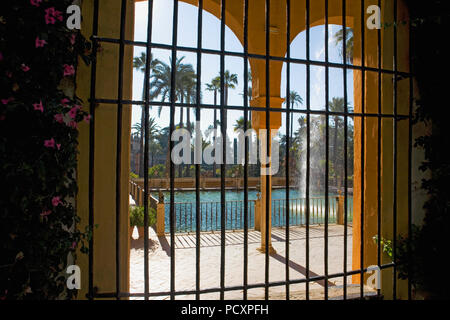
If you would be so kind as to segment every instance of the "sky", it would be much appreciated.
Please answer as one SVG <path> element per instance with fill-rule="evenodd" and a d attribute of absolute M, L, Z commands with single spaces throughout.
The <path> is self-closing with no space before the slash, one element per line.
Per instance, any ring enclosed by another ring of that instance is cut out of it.
<path fill-rule="evenodd" d="M 173 1 L 161 0 L 154 0 L 153 13 L 152 42 L 172 45 L 172 25 Z M 198 11 L 196 7 L 179 1 L 178 26 L 178 45 L 197 48 L 197 27 Z M 220 73 L 220 55 L 202 54 L 202 71 L 201 75 L 202 103 L 213 104 L 213 93 L 205 90 L 205 85 Z M 323 110 L 325 106 L 325 67 L 311 66 L 311 110 Z M 233 57 L 225 56 L 225 69 L 238 75 L 238 84 L 235 89 L 229 92 L 229 105 L 243 106 L 243 84 L 244 60 L 240 57 Z M 203 47 L 209 49 L 220 50 L 220 19 L 203 10 L 203 30 L 202 39 Z M 290 63 L 291 77 L 290 82 L 291 90 L 297 91 L 304 101 L 303 105 L 295 108 L 306 108 L 306 65 Z M 310 51 L 312 60 L 325 61 L 325 26 L 317 26 L 310 29 L 311 40 Z M 148 2 L 136 2 L 135 7 L 135 41 L 147 41 L 147 18 Z M 334 97 L 343 97 L 343 74 L 341 69 L 329 68 L 329 94 L 330 100 Z M 342 27 L 335 25 L 329 25 L 329 62 L 342 63 L 342 58 L 332 36 Z M 305 32 L 298 34 L 291 44 L 291 57 L 305 59 L 306 55 L 306 49 Z M 225 51 L 243 52 L 243 47 L 233 32 L 226 26 L 225 35 Z M 144 74 L 137 70 L 133 70 L 133 100 L 142 100 L 142 91 L 144 79 Z M 159 118 L 158 107 L 154 106 L 150 111 L 150 117 L 155 117 L 160 128 L 168 126 L 170 117 L 169 107 L 164 107 Z M 201 114 L 201 130 L 205 131 L 213 122 L 213 110 L 202 109 Z M 192 64 L 193 68 L 197 70 L 197 57 L 196 53 L 178 51 L 177 57 L 185 56 L 183 62 Z M 228 111 L 228 135 L 233 136 L 232 124 L 239 118 L 243 116 L 243 111 Z M 168 63 L 172 51 L 160 49 L 152 49 L 153 57 Z M 352 71 L 348 69 L 348 98 L 350 106 L 353 106 L 353 98 Z M 140 122 L 141 112 L 141 106 L 133 106 L 132 123 Z M 286 63 L 282 71 L 281 96 L 285 98 L 286 86 Z M 141 52 L 145 52 L 145 48 L 135 47 L 133 56 L 140 56 Z M 280 132 L 285 133 L 285 117 L 282 115 L 282 125 Z M 191 123 L 196 119 L 191 109 Z M 176 124 L 179 120 L 178 110 L 175 114 Z M 294 118 L 294 124 L 300 115 L 296 114 Z M 186 113 L 183 120 L 186 121 Z"/>

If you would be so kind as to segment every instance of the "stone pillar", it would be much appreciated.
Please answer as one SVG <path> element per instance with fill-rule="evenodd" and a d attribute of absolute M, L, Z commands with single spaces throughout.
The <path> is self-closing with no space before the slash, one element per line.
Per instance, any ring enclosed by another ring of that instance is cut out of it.
<path fill-rule="evenodd" d="M 271 194 L 272 188 L 271 155 L 271 142 L 276 132 L 281 126 L 281 112 L 270 112 L 269 123 L 266 120 L 266 111 L 252 111 L 252 128 L 258 132 L 259 138 L 263 138 L 263 141 L 260 141 L 260 157 L 267 157 L 266 164 L 262 164 L 261 169 L 260 183 L 261 187 L 260 214 L 259 219 L 260 223 L 261 241 L 261 246 L 258 250 L 264 253 L 266 249 L 266 228 L 268 231 L 269 244 L 268 244 L 270 253 L 276 253 L 271 243 L 271 221 L 272 211 Z M 251 106 L 263 109 L 266 107 L 266 97 L 254 97 L 251 102 Z M 270 97 L 269 105 L 273 108 L 280 108 L 285 99 L 278 97 Z M 261 133 L 261 130 L 266 130 L 266 136 L 270 142 L 268 147 L 267 145 L 267 141 Z M 268 230 L 266 226 L 266 213 L 268 216 Z M 255 221 L 256 219 L 256 211 L 255 213 Z"/>

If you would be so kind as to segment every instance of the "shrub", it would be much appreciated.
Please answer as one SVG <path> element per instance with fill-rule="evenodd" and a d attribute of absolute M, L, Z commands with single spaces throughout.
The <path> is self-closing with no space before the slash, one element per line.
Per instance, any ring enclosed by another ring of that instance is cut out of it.
<path fill-rule="evenodd" d="M 144 207 L 140 206 L 141 207 L 134 206 L 130 208 L 130 226 L 144 227 Z M 149 221 L 148 223 L 150 227 L 156 223 L 156 212 L 154 208 L 149 208 Z"/>
<path fill-rule="evenodd" d="M 137 179 L 140 177 L 138 175 L 132 172 L 130 172 L 130 179 Z"/>

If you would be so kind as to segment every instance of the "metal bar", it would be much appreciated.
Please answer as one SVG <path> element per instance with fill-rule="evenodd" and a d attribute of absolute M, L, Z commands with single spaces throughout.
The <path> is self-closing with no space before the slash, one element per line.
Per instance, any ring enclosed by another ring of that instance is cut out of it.
<path fill-rule="evenodd" d="M 326 166 L 325 167 L 325 222 L 324 243 L 325 241 L 324 250 L 324 260 L 325 286 L 324 290 L 325 300 L 328 300 L 328 228 L 329 200 L 328 196 L 329 182 L 329 117 L 327 113 L 326 117 L 325 136 L 326 136 L 325 159 Z M 328 0 L 325 0 L 325 62 L 329 62 L 329 51 L 328 40 L 329 35 L 328 12 Z M 328 64 L 325 68 L 325 103 L 326 111 L 329 111 L 329 69 Z M 323 210 L 321 210 L 322 214 L 323 216 Z"/>
<path fill-rule="evenodd" d="M 224 300 L 225 276 L 225 230 L 226 226 L 225 189 L 225 177 L 226 169 L 225 165 L 226 161 L 226 111 L 224 107 L 225 103 L 225 95 L 224 91 L 225 87 L 224 82 L 224 76 L 225 58 L 224 54 L 225 48 L 225 26 L 226 0 L 220 0 L 221 8 L 221 13 L 220 17 L 221 21 L 221 31 L 220 35 L 221 39 L 220 49 L 220 100 L 221 124 L 222 146 L 222 156 L 221 158 L 222 162 L 220 167 L 221 175 L 221 248 L 220 271 L 220 285 L 221 289 L 220 294 L 220 300 Z"/>
<path fill-rule="evenodd" d="M 348 142 L 348 117 L 346 114 L 344 117 L 344 187 L 344 244 L 343 271 L 344 275 L 343 280 L 343 297 L 345 301 L 347 298 L 347 270 L 348 236 L 348 232 L 347 228 L 348 224 L 348 219 L 347 215 L 348 209 Z M 344 66 L 343 73 L 344 95 L 344 103 L 345 113 L 348 113 L 348 103 L 347 80 L 347 45 L 346 41 L 347 37 L 346 0 L 342 0 L 342 8 L 343 40 L 343 60 Z M 339 207 L 339 204 L 336 205 Z"/>
<path fill-rule="evenodd" d="M 147 36 L 146 59 L 144 81 L 145 98 L 144 113 L 144 156 L 144 281 L 144 290 L 147 295 L 149 291 L 149 247 L 149 234 L 148 230 L 149 226 L 149 184 L 148 177 L 149 147 L 148 143 L 149 139 L 149 107 L 148 102 L 150 99 L 150 88 L 149 81 L 150 83 L 151 60 L 151 47 L 150 45 L 152 33 L 152 25 L 153 1 L 148 1 L 147 28 Z M 147 296 L 145 300 L 148 300 Z"/>
<path fill-rule="evenodd" d="M 307 135 L 306 176 L 306 191 L 305 189 L 306 197 L 306 232 L 305 251 L 306 259 L 305 263 L 306 271 L 306 300 L 310 300 L 310 243 L 309 239 L 310 233 L 310 187 L 310 134 L 311 124 L 310 113 L 307 113 Z M 309 61 L 310 59 L 310 0 L 306 0 L 306 60 Z M 307 91 L 306 100 L 306 105 L 308 112 L 310 109 L 311 98 L 310 95 L 310 82 L 311 78 L 310 71 L 310 66 L 308 63 L 306 66 L 306 93 Z"/>
<path fill-rule="evenodd" d="M 174 103 L 176 99 L 175 93 L 176 61 L 177 52 L 176 48 L 177 40 L 178 16 L 178 0 L 173 0 L 173 22 L 171 56 L 172 56 L 171 65 L 171 76 L 170 99 L 170 126 L 169 149 L 169 158 L 172 159 L 172 151 L 174 143 L 171 138 L 173 132 L 175 128 L 175 107 Z M 170 261 L 170 299 L 175 300 L 175 221 L 176 223 L 174 205 L 174 181 L 175 177 L 174 164 L 170 159 L 170 254 L 171 252 Z"/>
<path fill-rule="evenodd" d="M 360 298 L 362 299 L 364 295 L 364 229 L 364 204 L 365 200 L 364 195 L 364 187 L 365 149 L 365 117 L 363 116 L 361 119 L 361 201 L 360 224 L 360 234 L 361 236 L 360 247 Z M 364 66 L 365 64 L 365 1 L 363 0 L 361 2 L 361 65 Z M 366 72 L 362 71 L 361 78 L 362 78 L 361 85 L 361 110 L 364 115 L 365 110 L 365 73 Z"/>
<path fill-rule="evenodd" d="M 393 245 L 392 258 L 394 263 L 393 272 L 393 300 L 397 300 L 397 271 L 396 260 L 397 238 L 397 190 L 398 182 L 397 173 L 398 145 L 397 141 L 398 137 L 398 123 L 394 119 L 394 136 L 393 140 L 394 144 L 393 162 L 393 186 L 394 190 L 393 199 Z M 397 49 L 398 41 L 398 35 L 397 31 L 398 31 L 397 25 L 398 21 L 397 12 L 397 0 L 394 0 L 394 68 L 394 115 L 397 115 L 398 111 L 398 77 L 397 73 L 398 65 L 398 47 Z"/>
<path fill-rule="evenodd" d="M 89 228 L 91 232 L 91 236 L 89 240 L 89 250 L 88 263 L 89 267 L 88 272 L 88 294 L 87 296 L 89 300 L 93 300 L 94 296 L 94 274 L 93 270 L 94 266 L 94 196 L 95 192 L 94 188 L 95 148 L 95 113 L 96 103 L 92 101 L 95 99 L 97 64 L 97 50 L 98 46 L 97 41 L 93 39 L 92 50 L 92 54 L 94 58 L 92 61 L 91 70 L 90 97 L 90 110 L 91 120 L 89 126 L 89 183 L 88 190 L 89 194 L 88 197 L 89 219 L 88 217 Z M 98 34 L 98 26 L 99 4 L 99 0 L 94 0 L 93 27 L 93 38 Z"/>
<path fill-rule="evenodd" d="M 378 151 L 377 162 L 377 241 L 377 265 L 380 266 L 382 261 L 381 240 L 381 204 L 382 206 L 381 197 L 381 160 L 382 150 L 381 145 L 382 125 L 382 121 L 381 117 L 377 117 L 377 125 L 378 129 L 377 136 L 377 147 Z M 382 74 L 379 70 L 378 75 L 378 114 L 382 113 Z M 381 29 L 378 29 L 377 34 L 377 38 L 378 64 L 378 68 L 381 69 L 382 65 Z M 381 0 L 378 0 L 378 5 L 381 9 Z M 381 290 L 379 288 L 377 292 L 380 297 L 381 294 Z"/>
<path fill-rule="evenodd" d="M 119 300 L 121 267 L 120 264 L 120 232 L 121 194 L 121 172 L 122 140 L 122 119 L 123 105 L 121 101 L 123 96 L 123 80 L 124 58 L 124 51 L 125 47 L 122 41 L 125 39 L 126 4 L 126 0 L 122 0 L 121 5 L 120 32 L 120 38 L 121 42 L 119 48 L 119 61 L 118 92 L 118 100 L 119 100 L 117 112 L 117 117 L 116 156 L 116 209 L 115 228 L 116 233 L 115 246 L 116 251 L 115 268 L 116 266 L 115 273 L 116 289 L 117 295 L 116 299 Z"/>
<path fill-rule="evenodd" d="M 392 114 L 388 114 L 366 113 L 365 114 L 359 113 L 350 112 L 346 114 L 345 112 L 339 112 L 331 111 L 327 112 L 324 110 L 322 110 L 291 109 L 290 113 L 304 114 L 319 115 L 340 116 L 361 117 L 369 118 L 370 117 L 376 118 L 379 117 L 389 119 L 396 119 L 397 121 L 406 120 L 410 119 L 408 115 L 399 115 L 395 116 Z M 110 99 L 98 98 L 93 100 L 93 102 L 105 104 L 118 104 L 120 100 L 114 99 Z M 146 103 L 144 101 L 124 99 L 120 101 L 124 104 L 142 105 Z M 150 101 L 148 104 L 151 106 L 171 106 L 171 102 L 164 102 Z M 200 104 L 201 109 L 220 109 L 220 106 L 208 104 Z M 196 104 L 174 103 L 173 105 L 176 107 L 196 107 Z M 234 110 L 243 111 L 245 107 L 241 106 L 228 105 L 227 108 L 229 110 Z M 287 112 L 283 109 L 279 108 L 269 108 L 268 110 L 271 112 L 278 112 L 282 113 Z M 261 111 L 259 107 L 248 107 L 248 111 Z M 92 102 L 90 98 L 88 102 Z"/>
<path fill-rule="evenodd" d="M 411 239 L 412 235 L 412 169 L 413 171 L 412 164 L 413 136 L 412 127 L 414 100 L 414 84 L 413 79 L 414 78 L 410 77 L 410 81 L 409 102 L 409 129 L 408 160 L 408 223 L 408 238 Z M 411 73 L 413 66 L 413 61 L 412 57 L 413 47 L 413 36 L 411 23 L 410 21 L 409 26 L 409 70 Z M 410 275 L 411 273 L 413 262 L 413 258 L 411 252 L 411 240 L 409 240 L 407 250 L 408 250 L 409 272 Z M 408 278 L 408 300 L 412 300 L 412 285 L 411 280 L 412 279 Z"/>
<path fill-rule="evenodd" d="M 129 293 L 122 292 L 118 295 L 121 297 L 143 297 L 146 295 L 143 293 Z M 214 293 L 220 292 L 221 288 L 217 287 L 215 288 L 210 288 L 201 290 L 199 294 Z M 94 297 L 101 298 L 115 297 L 116 293 L 105 292 L 107 293 L 96 293 Z M 148 294 L 149 297 L 156 296 L 154 297 L 162 296 L 166 296 L 170 295 L 170 291 L 168 292 L 152 292 Z M 285 281 L 275 281 L 268 283 L 269 287 L 276 287 L 285 286 Z M 194 290 L 185 290 L 181 291 L 178 291 L 173 294 L 177 295 L 185 295 L 194 294 L 197 292 Z M 248 289 L 254 289 L 261 288 L 265 287 L 265 283 L 256 283 L 248 285 Z M 242 290 L 244 286 L 231 286 L 223 288 L 226 291 L 231 291 Z M 307 280 L 304 278 L 300 279 L 290 280 L 290 285 L 306 283 Z M 325 277 L 323 276 L 314 276 L 310 277 L 310 281 L 315 282 L 323 281 Z M 342 278 L 343 273 L 337 273 L 328 275 L 328 279 Z M 393 263 L 388 264 L 381 265 L 381 270 L 389 269 L 393 267 Z M 361 270 L 353 270 L 348 272 L 348 275 L 352 275 L 359 274 Z M 366 268 L 361 271 L 367 272 L 367 268 Z"/>
<path fill-rule="evenodd" d="M 266 57 L 265 61 L 266 77 L 266 116 L 266 129 L 267 127 L 266 141 L 267 159 L 270 159 L 271 155 L 271 149 L 270 151 L 271 143 L 270 120 L 270 113 L 268 110 L 270 107 L 270 36 L 269 28 L 270 30 L 270 0 L 265 0 L 265 33 L 266 45 L 265 49 Z M 265 207 L 266 205 L 265 223 L 266 221 L 265 230 L 265 284 L 266 282 L 265 291 L 265 300 L 269 299 L 269 247 L 269 222 L 271 218 L 271 203 L 270 199 L 271 191 L 269 172 L 266 172 L 266 200 Z M 268 168 L 266 164 L 266 170 L 269 171 Z"/>
<path fill-rule="evenodd" d="M 323 67 L 327 65 L 333 68 L 343 68 L 343 64 L 331 62 L 326 63 L 322 61 L 295 58 L 291 58 L 290 61 L 292 63 L 316 66 L 321 66 Z M 174 47 L 177 51 L 198 52 L 197 48 L 156 43 L 151 43 L 152 47 L 156 49 L 161 49 L 170 50 Z M 359 71 L 366 71 L 379 72 L 378 68 L 369 67 L 369 66 L 348 65 L 346 68 Z M 124 44 L 133 46 L 142 47 L 146 47 L 146 42 L 128 40 L 124 40 Z M 97 36 L 95 39 L 100 42 L 115 43 L 121 43 L 118 39 Z M 220 55 L 223 51 L 203 48 L 200 51 L 205 54 Z M 245 56 L 242 52 L 233 52 L 224 50 L 223 52 L 226 56 L 243 57 Z M 261 59 L 265 59 L 266 55 L 252 53 L 248 53 L 248 58 Z M 270 60 L 277 61 L 287 62 L 287 58 L 278 56 L 269 56 Z M 398 71 L 397 74 L 403 77 L 409 77 L 413 75 L 411 73 Z M 390 74 L 393 75 L 395 71 L 387 69 L 381 69 L 382 73 Z"/>

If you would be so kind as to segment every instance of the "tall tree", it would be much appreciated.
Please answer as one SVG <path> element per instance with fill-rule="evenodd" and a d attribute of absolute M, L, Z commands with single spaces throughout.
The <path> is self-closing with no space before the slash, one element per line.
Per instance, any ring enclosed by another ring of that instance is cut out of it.
<path fill-rule="evenodd" d="M 234 131 L 243 130 L 244 130 L 244 123 L 245 125 L 244 117 L 240 117 L 236 122 L 234 125 Z M 249 121 L 247 121 L 247 129 L 250 129 L 251 127 L 251 122 Z"/>
<path fill-rule="evenodd" d="M 211 80 L 211 83 L 206 84 L 206 90 L 214 93 L 214 106 L 218 105 L 217 104 L 217 94 L 220 90 L 220 77 L 216 77 Z M 218 109 L 214 108 L 214 114 L 213 129 L 217 131 L 217 110 Z M 217 176 L 216 175 L 216 165 L 217 164 L 213 163 L 213 177 Z"/>
<path fill-rule="evenodd" d="M 186 88 L 194 86 L 196 75 L 192 65 L 183 63 L 185 56 L 177 58 L 175 62 L 175 86 L 174 90 L 175 96 L 175 102 L 180 101 L 181 105 L 185 101 L 186 95 Z M 150 84 L 153 89 L 152 96 L 156 97 L 160 96 L 162 103 L 170 99 L 171 92 L 172 62 L 172 58 L 170 58 L 170 63 L 168 64 L 161 62 L 156 66 L 152 76 L 152 80 Z M 180 107 L 180 117 L 179 128 L 183 127 L 183 123 L 184 107 Z M 158 108 L 158 114 L 161 115 L 162 107 Z M 179 166 L 180 174 L 182 171 L 182 165 Z"/>
<path fill-rule="evenodd" d="M 237 74 L 233 74 L 228 70 L 226 70 L 223 75 L 224 91 L 224 106 L 225 108 L 228 104 L 229 89 L 235 89 L 238 84 L 238 78 Z M 224 108 L 224 115 L 223 124 L 220 125 L 223 125 L 226 129 L 227 123 L 227 110 L 228 109 Z M 219 90 L 220 92 L 221 83 L 221 79 L 220 75 L 215 78 L 216 80 L 214 81 L 218 81 L 219 85 Z"/>
<path fill-rule="evenodd" d="M 144 154 L 143 150 L 144 146 L 143 144 L 144 134 L 145 110 L 145 106 L 141 106 L 141 120 L 140 127 L 141 129 L 140 136 L 139 157 L 140 155 L 139 168 L 139 174 L 142 178 L 144 174 Z M 140 57 L 134 57 L 133 62 L 133 68 L 144 73 L 146 72 L 147 57 L 145 52 L 142 52 Z M 153 72 L 158 64 L 160 63 L 158 59 L 153 59 L 153 54 L 150 57 L 150 65 L 149 63 L 150 72 Z M 142 93 L 142 99 L 144 102 L 146 95 L 145 90 L 146 86 L 144 82 Z M 150 96 L 150 100 L 154 97 Z"/>
<path fill-rule="evenodd" d="M 303 104 L 303 98 L 295 91 L 290 91 L 289 96 L 289 102 L 291 105 L 291 109 L 294 109 L 294 106 L 301 104 Z M 290 141 L 292 141 L 293 131 L 293 117 L 294 113 L 291 113 L 290 126 Z"/>
<path fill-rule="evenodd" d="M 340 188 L 342 180 L 341 178 L 342 176 L 343 165 L 339 163 L 338 150 L 338 142 L 339 130 L 342 126 L 342 121 L 338 115 L 334 115 L 333 118 L 334 125 L 333 142 L 333 161 L 335 180 L 335 186 Z M 329 112 L 345 112 L 345 103 L 344 98 L 340 97 L 334 97 L 329 103 Z"/>
<path fill-rule="evenodd" d="M 347 27 L 346 30 L 346 43 L 346 57 L 347 63 L 353 63 L 354 42 L 354 38 L 353 29 Z M 342 29 L 336 32 L 333 36 L 333 37 L 335 41 L 335 45 L 341 47 L 340 54 L 342 58 L 343 56 L 343 50 L 344 34 L 344 30 L 342 27 Z"/>
<path fill-rule="evenodd" d="M 152 89 L 153 87 L 152 96 L 157 97 L 161 97 L 161 101 L 164 102 L 170 99 L 171 90 L 172 58 L 170 58 L 170 63 L 159 62 L 155 68 L 152 77 L 150 85 Z M 191 64 L 184 64 L 183 61 L 185 57 L 177 58 L 175 64 L 175 102 L 183 103 L 185 101 L 186 93 L 186 85 L 191 85 L 195 80 L 196 74 Z M 183 107 L 180 113 L 180 127 L 183 127 Z M 163 107 L 159 107 L 158 112 L 160 116 Z"/>

